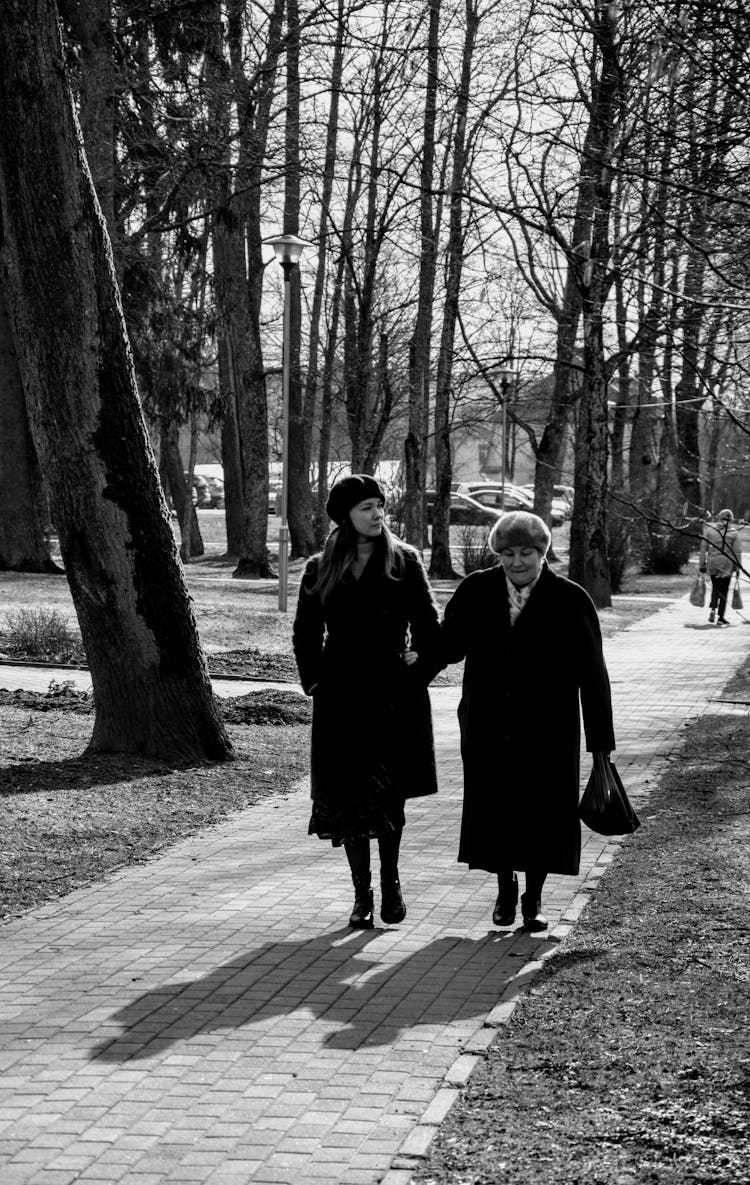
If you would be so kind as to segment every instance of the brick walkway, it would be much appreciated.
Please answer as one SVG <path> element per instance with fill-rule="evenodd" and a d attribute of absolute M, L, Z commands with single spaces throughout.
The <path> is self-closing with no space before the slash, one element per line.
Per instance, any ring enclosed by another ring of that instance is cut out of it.
<path fill-rule="evenodd" d="M 579 878 L 552 877 L 544 896 L 553 929 L 546 937 L 493 929 L 489 920 L 495 894 L 490 877 L 455 864 L 461 789 L 455 715 L 457 688 L 432 691 L 441 778 L 438 800 L 408 805 L 402 873 L 410 914 L 402 926 L 353 933 L 344 925 L 352 898 L 343 855 L 306 836 L 308 805 L 305 785 L 285 798 L 249 809 L 230 821 L 182 843 L 148 864 L 123 871 L 3 927 L 0 949 L 0 1175 L 1 1185 L 160 1184 L 408 1185 L 413 1168 L 467 1076 L 537 969 L 571 927 L 619 846 L 586 832 Z M 682 600 L 605 643 L 614 690 L 619 770 L 644 815 L 646 794 L 680 744 L 684 723 L 705 711 L 750 648 L 750 631 L 739 620 L 728 630 L 704 626 L 705 614 Z M 0 685 L 18 686 L 17 677 L 0 667 Z"/>

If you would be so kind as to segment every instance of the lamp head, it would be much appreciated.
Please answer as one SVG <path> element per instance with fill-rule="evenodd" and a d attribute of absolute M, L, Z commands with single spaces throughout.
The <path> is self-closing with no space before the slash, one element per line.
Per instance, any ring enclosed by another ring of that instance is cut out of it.
<path fill-rule="evenodd" d="M 278 262 L 283 266 L 293 266 L 298 263 L 306 246 L 310 245 L 309 241 L 290 234 L 282 234 L 262 240 L 264 243 L 273 247 Z"/>

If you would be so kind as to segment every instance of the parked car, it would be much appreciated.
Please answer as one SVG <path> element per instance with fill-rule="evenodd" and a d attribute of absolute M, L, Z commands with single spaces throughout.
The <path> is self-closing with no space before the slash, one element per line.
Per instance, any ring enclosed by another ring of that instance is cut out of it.
<path fill-rule="evenodd" d="M 224 504 L 224 486 L 223 479 L 213 475 L 208 476 L 195 472 L 193 476 L 192 491 L 192 502 L 198 509 L 223 508 Z M 189 476 L 185 471 L 184 475 L 186 482 Z"/>
<path fill-rule="evenodd" d="M 551 503 L 551 510 L 552 526 L 558 526 L 572 517 L 573 495 L 573 488 L 568 486 L 553 485 L 553 497 Z M 520 487 L 534 501 L 534 487 L 531 483 Z"/>
<path fill-rule="evenodd" d="M 570 518 L 572 515 L 574 498 L 575 492 L 573 487 L 568 485 L 557 484 L 553 486 L 553 501 L 557 500 L 564 509 L 566 518 Z"/>
<path fill-rule="evenodd" d="M 499 509 L 504 505 L 506 511 L 511 510 L 524 510 L 533 511 L 533 487 L 530 493 L 528 487 L 517 486 L 511 483 L 506 483 L 504 489 L 501 483 L 485 482 L 483 483 L 462 483 L 461 492 L 465 493 L 481 504 Z M 561 526 L 566 516 L 561 505 L 555 501 L 552 506 L 551 515 L 552 526 Z"/>
<path fill-rule="evenodd" d="M 525 490 L 507 481 L 504 486 L 499 482 L 489 481 L 461 483 L 458 492 L 465 494 L 484 505 L 500 508 L 503 501 L 506 509 L 526 509 L 531 510 L 533 506 L 533 497 L 529 497 Z"/>
<path fill-rule="evenodd" d="M 485 526 L 490 528 L 500 515 L 499 509 L 484 505 L 465 494 L 457 492 L 451 493 L 449 526 Z M 425 497 L 428 524 L 432 525 L 434 508 L 437 498 L 436 491 L 428 490 Z"/>
<path fill-rule="evenodd" d="M 216 476 L 208 476 L 206 479 L 208 483 L 209 491 L 209 504 L 211 508 L 219 509 L 223 508 L 225 504 L 224 497 L 224 484 L 223 479 Z"/>

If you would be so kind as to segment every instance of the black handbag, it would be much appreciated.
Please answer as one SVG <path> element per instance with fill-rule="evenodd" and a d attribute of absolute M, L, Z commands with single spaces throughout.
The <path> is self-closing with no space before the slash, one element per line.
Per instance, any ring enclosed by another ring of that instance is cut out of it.
<path fill-rule="evenodd" d="M 595 753 L 592 771 L 579 804 L 579 818 L 594 832 L 604 835 L 625 835 L 634 832 L 640 825 L 640 821 L 629 800 L 616 768 L 605 754 Z"/>

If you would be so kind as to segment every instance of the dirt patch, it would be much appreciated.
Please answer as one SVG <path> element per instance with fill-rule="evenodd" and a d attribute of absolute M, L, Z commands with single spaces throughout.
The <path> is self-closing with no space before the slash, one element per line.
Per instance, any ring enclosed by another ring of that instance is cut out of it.
<path fill-rule="evenodd" d="M 268 680 L 297 684 L 300 680 L 293 654 L 263 651 L 251 648 L 208 653 L 207 660 L 210 674 L 214 677 L 230 676 L 247 679 Z"/>
<path fill-rule="evenodd" d="M 684 748 L 643 811 L 644 827 L 627 841 L 575 929 L 554 954 L 474 1072 L 431 1147 L 425 1163 L 413 1176 L 414 1185 L 739 1185 L 750 1183 L 750 1048 L 747 1041 L 747 1004 L 750 993 L 750 860 L 747 841 L 750 819 L 750 769 L 746 718 L 706 717 L 691 727 Z M 733 695 L 750 698 L 750 663 L 732 683 Z"/>
<path fill-rule="evenodd" d="M 65 689 L 43 695 L 26 692 L 0 692 L 0 798 L 3 820 L 3 842 L 0 854 L 0 919 L 9 920 L 36 906 L 98 880 L 119 867 L 144 862 L 169 845 L 273 796 L 281 801 L 307 772 L 310 705 L 301 694 L 283 690 L 258 693 L 221 702 L 235 750 L 234 761 L 181 767 L 150 759 L 121 755 L 90 755 L 85 752 L 92 726 L 90 695 Z"/>

